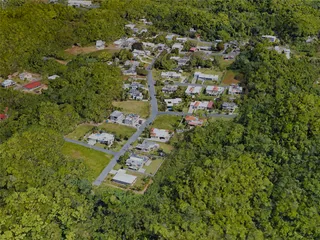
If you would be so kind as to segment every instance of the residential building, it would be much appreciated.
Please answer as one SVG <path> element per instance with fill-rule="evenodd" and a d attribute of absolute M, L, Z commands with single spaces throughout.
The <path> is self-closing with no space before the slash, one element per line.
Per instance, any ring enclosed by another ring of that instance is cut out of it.
<path fill-rule="evenodd" d="M 134 49 L 133 52 L 132 51 L 134 57 L 141 56 L 147 56 L 151 55 L 151 52 L 147 50 L 140 50 Z"/>
<path fill-rule="evenodd" d="M 173 39 L 176 35 L 172 34 L 170 34 L 166 36 L 166 38 L 168 41 L 172 41 Z"/>
<path fill-rule="evenodd" d="M 8 118 L 7 111 L 8 113 L 8 107 L 6 107 L 3 114 L 0 114 L 0 121 L 4 120 Z"/>
<path fill-rule="evenodd" d="M 122 123 L 125 117 L 125 116 L 122 112 L 118 111 L 115 111 L 111 113 L 110 117 L 110 121 L 117 123 Z"/>
<path fill-rule="evenodd" d="M 126 167 L 127 165 L 129 169 L 135 170 L 139 170 L 145 163 L 146 162 L 147 162 L 149 158 L 145 156 L 143 156 L 131 155 L 126 161 Z"/>
<path fill-rule="evenodd" d="M 175 39 L 179 42 L 180 42 L 184 43 L 188 41 L 188 38 L 184 37 L 178 37 Z"/>
<path fill-rule="evenodd" d="M 120 184 L 127 185 L 133 185 L 135 182 L 137 178 L 137 177 L 126 173 L 126 170 L 120 169 L 119 169 L 116 174 L 112 179 L 112 181 L 113 181 Z"/>
<path fill-rule="evenodd" d="M 28 81 L 32 80 L 33 77 L 31 73 L 25 72 L 24 72 L 20 74 L 19 75 L 20 80 L 28 80 Z"/>
<path fill-rule="evenodd" d="M 178 49 L 179 52 L 182 51 L 183 47 L 184 46 L 180 43 L 174 43 L 172 47 L 172 50 L 177 49 Z"/>
<path fill-rule="evenodd" d="M 189 51 L 192 52 L 197 52 L 198 50 L 198 48 L 196 47 L 191 47 Z"/>
<path fill-rule="evenodd" d="M 237 84 L 232 84 L 230 87 L 229 85 L 228 94 L 233 95 L 238 94 L 242 94 L 243 90 L 244 89 Z"/>
<path fill-rule="evenodd" d="M 68 0 L 68 6 L 81 7 L 89 7 L 93 4 L 92 3 L 91 1 L 75 0 Z"/>
<path fill-rule="evenodd" d="M 136 149 L 144 152 L 148 152 L 158 149 L 160 147 L 159 144 L 156 143 L 151 141 L 145 140 L 144 139 L 143 143 L 137 145 L 136 148 Z"/>
<path fill-rule="evenodd" d="M 16 83 L 12 80 L 8 79 L 6 80 L 3 82 L 2 82 L 1 86 L 2 84 L 2 87 L 6 88 L 12 86 L 14 86 Z"/>
<path fill-rule="evenodd" d="M 154 49 L 155 48 L 155 44 L 154 43 L 146 42 L 142 42 L 143 46 L 146 47 Z"/>
<path fill-rule="evenodd" d="M 291 50 L 287 48 L 279 46 L 276 46 L 274 47 L 275 51 L 276 51 L 280 54 L 284 53 L 287 59 L 290 59 Z"/>
<path fill-rule="evenodd" d="M 41 87 L 41 82 L 39 81 L 35 81 L 30 83 L 29 83 L 23 86 L 24 89 L 30 91 L 34 90 Z"/>
<path fill-rule="evenodd" d="M 114 42 L 114 45 L 119 48 L 131 49 L 132 44 L 136 42 L 137 41 L 133 38 L 124 38 L 120 39 Z"/>
<path fill-rule="evenodd" d="M 191 102 L 189 110 L 190 114 L 191 113 L 194 111 L 199 110 L 212 110 L 213 106 L 213 102 L 211 101 L 193 101 L 195 102 Z"/>
<path fill-rule="evenodd" d="M 96 49 L 101 50 L 105 49 L 105 42 L 101 40 L 97 40 L 96 43 Z"/>
<path fill-rule="evenodd" d="M 182 101 L 182 99 L 180 98 L 176 98 L 174 99 L 164 99 L 165 102 L 167 106 L 167 109 L 170 110 L 174 107 L 172 106 L 175 106 L 181 103 Z"/>
<path fill-rule="evenodd" d="M 162 78 L 181 78 L 181 74 L 180 73 L 172 72 L 162 72 L 161 75 Z"/>
<path fill-rule="evenodd" d="M 219 80 L 219 76 L 218 75 L 204 74 L 200 72 L 195 72 L 194 74 L 194 78 L 198 79 L 196 80 L 209 81 L 217 81 Z"/>
<path fill-rule="evenodd" d="M 127 60 L 124 65 L 125 66 L 130 68 L 125 70 L 124 70 L 121 72 L 125 75 L 133 75 L 133 76 L 137 75 L 136 68 L 141 64 L 137 61 L 133 61 Z"/>
<path fill-rule="evenodd" d="M 198 117 L 192 116 L 186 116 L 185 119 L 186 123 L 191 127 L 199 126 L 203 126 L 204 123 L 204 119 L 199 119 Z"/>
<path fill-rule="evenodd" d="M 60 77 L 59 75 L 51 75 L 53 76 L 49 76 L 48 79 L 49 80 L 54 80 Z"/>
<path fill-rule="evenodd" d="M 166 85 L 162 88 L 162 92 L 165 93 L 173 93 L 177 91 L 178 87 L 177 85 Z"/>
<path fill-rule="evenodd" d="M 188 86 L 188 87 L 185 92 L 187 95 L 199 95 L 202 91 L 202 87 L 198 86 Z"/>
<path fill-rule="evenodd" d="M 199 46 L 198 49 L 200 51 L 211 51 L 212 50 L 212 46 Z"/>
<path fill-rule="evenodd" d="M 206 89 L 206 94 L 209 95 L 214 96 L 218 96 L 222 94 L 223 94 L 223 93 L 225 89 L 224 87 L 214 86 L 207 86 Z"/>
<path fill-rule="evenodd" d="M 93 133 L 95 134 L 91 134 L 88 138 L 88 144 L 91 145 L 95 145 L 97 143 L 104 144 L 110 146 L 112 145 L 115 139 L 114 135 L 107 133 Z"/>
<path fill-rule="evenodd" d="M 184 66 L 190 61 L 190 58 L 188 57 L 183 57 L 185 58 L 181 58 L 177 60 L 178 64 L 179 67 Z"/>
<path fill-rule="evenodd" d="M 129 94 L 131 98 L 132 99 L 137 100 L 141 100 L 143 99 L 143 95 L 139 90 L 135 89 L 131 89 L 129 90 Z"/>
<path fill-rule="evenodd" d="M 190 28 L 189 32 L 192 33 L 196 33 L 196 30 L 194 28 Z"/>
<path fill-rule="evenodd" d="M 271 42 L 276 42 L 277 41 L 277 37 L 276 36 L 268 35 L 262 35 L 262 38 L 267 39 Z"/>
<path fill-rule="evenodd" d="M 172 135 L 170 134 L 169 130 L 160 129 L 154 128 L 153 127 L 150 131 L 150 136 L 151 140 L 163 142 L 165 142 L 169 141 Z"/>
<path fill-rule="evenodd" d="M 232 102 L 223 102 L 222 107 L 223 110 L 233 111 L 237 108 L 237 104 L 236 104 Z"/>
<path fill-rule="evenodd" d="M 168 47 L 164 44 L 159 43 L 157 46 L 158 49 L 160 50 L 164 50 Z"/>
<path fill-rule="evenodd" d="M 139 123 L 140 117 L 139 115 L 135 114 L 129 114 L 126 116 L 125 117 L 123 121 L 123 123 L 127 125 L 134 126 L 134 127 Z"/>
<path fill-rule="evenodd" d="M 134 24 L 126 24 L 125 27 L 130 29 L 133 30 L 134 29 L 136 25 Z"/>

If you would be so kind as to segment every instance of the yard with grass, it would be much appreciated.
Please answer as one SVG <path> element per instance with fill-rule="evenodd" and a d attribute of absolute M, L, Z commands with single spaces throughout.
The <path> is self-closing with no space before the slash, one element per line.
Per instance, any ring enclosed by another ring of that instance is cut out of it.
<path fill-rule="evenodd" d="M 84 164 L 88 167 L 89 171 L 87 177 L 88 175 L 89 180 L 93 180 L 98 176 L 111 160 L 112 156 L 92 149 L 88 148 L 75 144 L 67 142 L 66 141 L 63 147 L 63 154 L 64 154 L 70 158 L 83 160 Z"/>
<path fill-rule="evenodd" d="M 128 138 L 132 136 L 136 131 L 136 129 L 131 127 L 126 126 L 118 124 L 110 123 L 104 123 L 97 128 L 104 130 L 109 133 L 114 134 L 119 137 L 120 135 L 121 137 L 122 138 Z"/>
<path fill-rule="evenodd" d="M 115 102 L 111 103 L 116 107 L 121 109 L 119 110 L 126 114 L 134 113 L 139 115 L 143 118 L 147 118 L 149 116 L 150 112 L 150 107 L 149 102 L 145 101 L 117 101 L 119 102 Z"/>
<path fill-rule="evenodd" d="M 155 160 L 150 160 L 152 161 L 150 165 L 148 166 L 145 165 L 143 168 L 146 169 L 145 173 L 153 175 L 155 175 L 158 170 L 162 164 L 164 160 L 165 159 L 157 159 Z"/>
<path fill-rule="evenodd" d="M 176 126 L 177 128 L 182 118 L 181 116 L 177 116 L 163 115 L 159 115 L 155 120 L 152 125 L 153 128 L 165 129 L 170 130 L 175 130 Z"/>
<path fill-rule="evenodd" d="M 222 82 L 223 85 L 238 84 L 239 82 L 239 81 L 235 79 L 235 77 L 236 73 L 232 71 L 227 71 Z"/>
<path fill-rule="evenodd" d="M 81 125 L 80 125 L 71 133 L 66 136 L 66 137 L 71 139 L 76 140 L 82 139 L 85 135 L 87 133 L 95 126 L 88 124 L 83 124 Z"/>
<path fill-rule="evenodd" d="M 166 143 L 157 142 L 159 143 L 157 144 L 159 144 L 161 149 L 166 153 L 168 154 L 172 152 L 171 151 L 175 148 L 173 146 Z"/>

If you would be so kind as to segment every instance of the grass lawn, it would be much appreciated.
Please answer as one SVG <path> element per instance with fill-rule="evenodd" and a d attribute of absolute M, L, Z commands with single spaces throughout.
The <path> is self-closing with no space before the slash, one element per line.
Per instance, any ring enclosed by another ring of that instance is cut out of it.
<path fill-rule="evenodd" d="M 157 171 L 163 162 L 165 160 L 161 159 L 157 159 L 155 160 L 150 160 L 153 162 L 148 166 L 147 166 L 142 167 L 146 169 L 146 172 L 145 173 L 154 175 L 154 173 L 155 175 Z"/>
<path fill-rule="evenodd" d="M 164 152 L 168 154 L 169 153 L 174 149 L 174 147 L 166 143 L 157 142 L 160 146 L 160 147 Z"/>
<path fill-rule="evenodd" d="M 81 125 L 80 125 L 71 133 L 66 136 L 66 137 L 71 139 L 78 140 L 83 137 L 84 137 L 85 134 L 91 130 L 94 126 L 89 124 L 83 124 Z"/>
<path fill-rule="evenodd" d="M 181 116 L 177 116 L 163 115 L 159 115 L 155 120 L 152 125 L 152 127 L 161 129 L 174 130 L 175 130 L 175 127 L 176 125 L 177 127 L 181 120 Z"/>
<path fill-rule="evenodd" d="M 118 102 L 113 102 L 113 106 L 120 108 L 122 112 L 127 113 L 125 114 L 134 113 L 139 115 L 143 118 L 147 118 L 149 116 L 150 112 L 150 107 L 149 102 L 145 101 L 122 101 Z"/>
<path fill-rule="evenodd" d="M 235 84 L 239 83 L 239 81 L 235 79 L 235 77 L 236 73 L 232 71 L 227 71 L 222 82 L 222 84 L 226 85 Z"/>
<path fill-rule="evenodd" d="M 85 165 L 89 168 L 88 176 L 89 180 L 94 180 L 102 171 L 105 167 L 110 161 L 112 157 L 112 156 L 101 152 L 71 143 L 67 142 L 66 141 L 63 147 L 63 153 L 67 156 L 68 156 L 74 159 L 79 159 L 83 160 Z"/>
<path fill-rule="evenodd" d="M 118 136 L 120 136 L 121 134 L 122 138 L 128 137 L 126 138 L 128 138 L 136 132 L 136 129 L 131 127 L 126 126 L 118 124 L 110 123 L 104 123 L 97 128 L 106 130 L 106 132 L 114 134 Z"/>

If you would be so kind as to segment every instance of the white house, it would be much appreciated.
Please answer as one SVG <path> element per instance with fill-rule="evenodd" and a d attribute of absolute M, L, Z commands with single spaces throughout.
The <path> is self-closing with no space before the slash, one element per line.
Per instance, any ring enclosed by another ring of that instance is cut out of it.
<path fill-rule="evenodd" d="M 128 28 L 132 29 L 133 30 L 134 29 L 136 25 L 134 24 L 126 24 L 125 27 Z"/>
<path fill-rule="evenodd" d="M 180 73 L 172 72 L 162 72 L 161 75 L 162 78 L 181 78 L 181 74 Z"/>
<path fill-rule="evenodd" d="M 193 111 L 200 110 L 211 110 L 213 107 L 213 102 L 211 101 L 193 101 L 195 102 L 191 102 L 188 113 L 192 113 Z"/>
<path fill-rule="evenodd" d="M 184 43 L 187 42 L 188 39 L 185 37 L 178 37 L 175 39 L 179 42 L 180 42 Z"/>
<path fill-rule="evenodd" d="M 119 111 L 115 111 L 111 113 L 110 117 L 110 121 L 117 123 L 122 123 L 123 119 L 124 121 L 125 115 L 121 112 Z"/>
<path fill-rule="evenodd" d="M 96 43 L 96 49 L 101 50 L 105 49 L 105 41 L 99 40 L 97 40 Z"/>
<path fill-rule="evenodd" d="M 59 75 L 51 75 L 53 76 L 49 76 L 48 79 L 49 80 L 54 80 L 60 77 Z"/>
<path fill-rule="evenodd" d="M 116 174 L 112 179 L 112 181 L 113 181 L 120 184 L 127 185 L 133 185 L 135 182 L 137 178 L 137 177 L 126 173 L 126 170 L 120 169 L 119 169 Z"/>
<path fill-rule="evenodd" d="M 277 41 L 277 37 L 276 36 L 268 35 L 262 35 L 262 38 L 267 39 L 271 42 L 276 42 Z"/>
<path fill-rule="evenodd" d="M 200 94 L 202 91 L 202 87 L 198 86 L 188 86 L 188 87 L 185 92 L 187 95 L 193 95 Z"/>
<path fill-rule="evenodd" d="M 232 84 L 230 87 L 229 85 L 228 94 L 232 95 L 237 94 L 241 94 L 243 92 L 243 88 L 236 84 Z"/>
<path fill-rule="evenodd" d="M 214 86 L 207 86 L 206 89 L 206 93 L 207 95 L 216 96 L 223 94 L 223 93 L 225 89 L 224 87 Z"/>
<path fill-rule="evenodd" d="M 183 49 L 183 45 L 180 43 L 174 43 L 172 47 L 172 50 L 177 49 L 179 50 L 179 52 Z"/>
<path fill-rule="evenodd" d="M 68 0 L 68 6 L 81 7 L 88 7 L 92 5 L 92 2 L 91 1 L 75 0 Z"/>
<path fill-rule="evenodd" d="M 16 84 L 13 80 L 8 79 L 6 80 L 3 82 L 2 82 L 1 86 L 2 84 L 2 87 L 6 88 L 12 86 Z"/>
<path fill-rule="evenodd" d="M 284 53 L 287 59 L 290 59 L 291 50 L 287 48 L 279 46 L 276 46 L 274 47 L 275 51 L 276 51 L 280 54 Z"/>
<path fill-rule="evenodd" d="M 95 145 L 96 143 L 107 144 L 105 145 L 111 146 L 113 144 L 115 137 L 114 139 L 114 135 L 106 133 L 94 133 L 96 134 L 91 134 L 88 138 L 88 144 L 91 145 Z"/>
<path fill-rule="evenodd" d="M 236 104 L 232 102 L 223 102 L 222 107 L 223 110 L 233 111 L 237 108 L 237 104 Z"/>
<path fill-rule="evenodd" d="M 146 42 L 142 42 L 143 46 L 146 47 L 153 48 L 151 49 L 155 48 L 155 44 L 154 43 Z"/>
<path fill-rule="evenodd" d="M 163 142 L 165 142 L 169 141 L 172 135 L 170 134 L 169 130 L 153 128 L 150 131 L 150 136 L 151 140 Z"/>
<path fill-rule="evenodd" d="M 160 145 L 154 142 L 146 140 L 144 140 L 142 144 L 138 144 L 136 147 L 136 149 L 144 152 L 149 152 L 157 149 L 161 146 Z"/>
<path fill-rule="evenodd" d="M 33 77 L 31 73 L 25 72 L 24 72 L 20 74 L 19 75 L 20 80 L 28 80 L 28 81 L 32 80 Z"/>
<path fill-rule="evenodd" d="M 130 167 L 128 168 L 134 170 L 139 170 L 145 163 L 146 161 L 147 163 L 148 159 L 149 158 L 140 156 L 133 155 L 131 156 L 126 161 L 126 166 Z"/>
<path fill-rule="evenodd" d="M 139 56 L 147 56 L 151 55 L 151 52 L 147 50 L 142 50 L 134 49 L 132 53 L 133 53 L 134 57 Z"/>
<path fill-rule="evenodd" d="M 180 98 L 176 98 L 174 99 L 164 99 L 164 100 L 166 104 L 168 109 L 172 109 L 172 107 L 181 103 L 182 101 L 182 99 Z"/>
<path fill-rule="evenodd" d="M 195 72 L 194 74 L 194 78 L 196 78 L 198 80 L 216 81 L 220 80 L 219 79 L 219 76 L 218 75 L 204 74 L 200 72 Z"/>

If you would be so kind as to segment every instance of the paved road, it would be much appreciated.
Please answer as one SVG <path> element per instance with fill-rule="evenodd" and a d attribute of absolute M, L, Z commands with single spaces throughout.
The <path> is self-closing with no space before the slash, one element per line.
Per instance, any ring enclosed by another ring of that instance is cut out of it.
<path fill-rule="evenodd" d="M 117 153 L 113 151 L 99 147 L 95 146 L 92 146 L 84 142 L 73 140 L 68 138 L 64 138 L 65 141 L 76 144 L 89 148 L 102 152 L 112 155 L 116 155 Z"/>
<path fill-rule="evenodd" d="M 157 100 L 155 96 L 155 92 L 154 81 L 152 75 L 152 65 L 154 64 L 155 60 L 158 56 L 157 56 L 147 68 L 148 72 L 147 81 L 148 79 L 148 86 L 151 99 L 150 104 L 151 102 L 151 115 L 129 139 L 119 152 L 115 153 L 113 158 L 94 182 L 93 185 L 99 186 L 102 183 L 109 173 L 114 167 L 121 156 L 124 155 L 129 148 L 131 144 L 135 142 L 146 128 L 147 127 L 154 121 L 158 113 L 158 107 Z"/>

